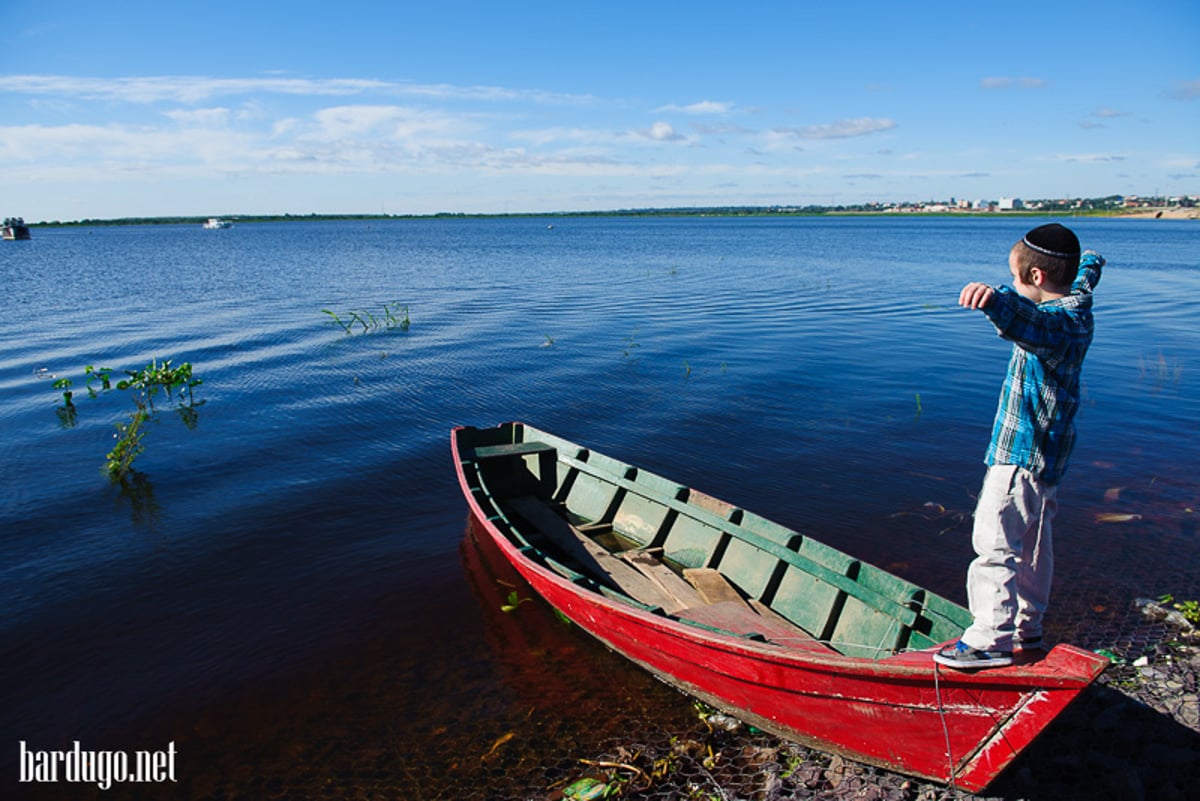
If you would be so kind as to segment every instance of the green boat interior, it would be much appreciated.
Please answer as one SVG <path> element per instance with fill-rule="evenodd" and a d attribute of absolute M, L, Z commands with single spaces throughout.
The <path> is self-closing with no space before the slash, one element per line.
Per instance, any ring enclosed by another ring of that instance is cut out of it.
<path fill-rule="evenodd" d="M 463 428 L 456 433 L 465 481 L 486 516 L 524 555 L 580 585 L 610 597 L 689 624 L 791 648 L 829 649 L 846 656 L 879 660 L 906 651 L 928 648 L 957 636 L 970 622 L 969 612 L 957 604 L 804 535 L 742 509 L 539 430 L 516 422 L 489 429 Z"/>

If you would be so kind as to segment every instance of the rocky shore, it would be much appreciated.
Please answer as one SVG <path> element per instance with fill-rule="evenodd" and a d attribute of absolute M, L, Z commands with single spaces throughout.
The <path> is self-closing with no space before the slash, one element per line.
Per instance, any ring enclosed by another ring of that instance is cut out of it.
<path fill-rule="evenodd" d="M 983 795 L 912 779 L 785 742 L 748 729 L 724 715 L 701 713 L 696 730 L 667 735 L 654 742 L 614 742 L 607 752 L 580 762 L 574 769 L 560 765 L 561 775 L 542 797 L 549 800 L 590 798 L 759 800 L 808 799 L 827 801 L 1051 801 L 1186 801 L 1200 797 L 1200 634 L 1193 628 L 1177 628 L 1150 609 L 1142 609 L 1152 643 L 1131 649 L 1102 649 L 1114 662 L 1095 684 L 1057 719 Z"/>

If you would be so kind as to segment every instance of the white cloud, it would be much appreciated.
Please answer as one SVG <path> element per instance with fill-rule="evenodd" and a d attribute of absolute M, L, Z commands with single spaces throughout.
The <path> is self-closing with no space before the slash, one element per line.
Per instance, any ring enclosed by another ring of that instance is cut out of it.
<path fill-rule="evenodd" d="M 1159 160 L 1156 164 L 1165 169 L 1200 169 L 1200 162 L 1195 155 L 1175 155 L 1173 154 Z"/>
<path fill-rule="evenodd" d="M 693 123 L 692 127 L 699 133 L 703 135 L 710 135 L 719 136 L 745 134 L 753 133 L 752 130 L 743 126 L 726 124 L 697 123 Z"/>
<path fill-rule="evenodd" d="M 1057 161 L 1079 163 L 1095 163 L 1118 162 L 1126 160 L 1128 157 L 1124 155 L 1104 153 L 1089 153 L 1087 154 L 1057 154 L 1052 158 Z"/>
<path fill-rule="evenodd" d="M 735 104 L 727 102 L 721 102 L 705 100 L 682 106 L 671 104 L 658 108 L 655 112 L 675 112 L 689 114 L 709 114 L 722 115 L 731 112 Z"/>
<path fill-rule="evenodd" d="M 252 100 L 244 103 L 238 108 L 235 116 L 240 121 L 260 121 L 269 119 L 269 114 L 265 108 L 258 102 Z"/>
<path fill-rule="evenodd" d="M 92 100 L 99 99 L 135 103 L 175 102 L 200 103 L 216 97 L 246 95 L 259 93 L 310 96 L 345 96 L 370 93 L 462 100 L 506 101 L 520 100 L 544 103 L 588 104 L 595 99 L 590 96 L 490 86 L 458 86 L 447 84 L 422 84 L 346 78 L 315 79 L 272 77 L 238 78 L 215 78 L 200 76 L 156 76 L 105 78 L 53 75 L 0 75 L 0 91 L 21 94 L 66 96 Z"/>
<path fill-rule="evenodd" d="M 1174 89 L 1168 95 L 1176 100 L 1187 101 L 1200 99 L 1200 79 L 1196 80 L 1181 81 L 1176 84 Z"/>
<path fill-rule="evenodd" d="M 773 133 L 781 136 L 815 140 L 859 137 L 896 128 L 897 124 L 893 119 L 862 117 L 863 118 L 843 119 L 832 123 L 800 127 L 773 128 Z"/>
<path fill-rule="evenodd" d="M 256 92 L 308 95 L 346 95 L 384 88 L 388 85 L 379 81 L 356 79 L 332 79 L 318 80 L 275 78 L 223 79 L 194 76 L 159 76 L 104 78 L 52 75 L 14 75 L 0 77 L 0 91 L 41 95 L 58 95 L 139 103 L 167 101 L 194 103 L 220 96 L 248 94 Z"/>
<path fill-rule="evenodd" d="M 641 135 L 652 140 L 662 142 L 677 142 L 686 141 L 687 137 L 679 133 L 668 123 L 664 121 L 655 121 L 648 130 L 637 132 Z"/>
<path fill-rule="evenodd" d="M 254 144 L 253 140 L 241 134 L 221 129 L 180 127 L 163 129 L 136 126 L 71 124 L 62 126 L 46 126 L 36 125 L 0 128 L 0 157 L 10 168 L 46 165 L 93 174 L 103 173 L 126 174 L 132 170 L 172 169 L 176 166 L 202 164 L 225 167 L 242 162 Z"/>
<path fill-rule="evenodd" d="M 214 108 L 187 110 L 173 110 L 164 112 L 164 116 L 184 126 L 193 127 L 222 127 L 229 123 L 230 115 L 229 108 Z"/>
<path fill-rule="evenodd" d="M 980 84 L 981 88 L 988 89 L 1023 88 L 1041 88 L 1047 86 L 1048 82 L 1045 79 L 1033 77 L 1008 77 L 994 76 L 981 79 Z"/>
<path fill-rule="evenodd" d="M 395 106 L 377 105 L 348 105 L 321 109 L 312 116 L 316 127 L 305 138 L 333 140 L 381 135 L 392 138 L 403 138 L 432 133 L 445 134 L 462 128 L 460 120 L 438 112 L 432 112 Z"/>
<path fill-rule="evenodd" d="M 611 143 L 619 137 L 611 131 L 607 130 L 578 127 L 550 127 L 541 129 L 515 130 L 508 133 L 509 138 L 520 141 L 524 141 L 536 146 L 543 146 L 558 142 L 597 143 Z"/>

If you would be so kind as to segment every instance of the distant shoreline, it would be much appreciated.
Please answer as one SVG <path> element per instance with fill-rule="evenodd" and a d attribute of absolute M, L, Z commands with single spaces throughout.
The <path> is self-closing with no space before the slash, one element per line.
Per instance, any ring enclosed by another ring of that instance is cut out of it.
<path fill-rule="evenodd" d="M 1194 208 L 1168 207 L 1170 208 L 1140 209 L 1134 210 L 1117 216 L 1133 219 L 1190 219 L 1195 220 L 1200 218 L 1200 209 Z"/>
<path fill-rule="evenodd" d="M 568 211 L 532 213 L 448 213 L 399 215 L 379 214 L 328 214 L 228 215 L 222 218 L 237 224 L 268 222 L 335 221 L 365 221 L 484 219 L 563 219 L 587 217 L 861 217 L 930 218 L 965 217 L 981 218 L 1012 217 L 1094 217 L 1120 219 L 1163 219 L 1167 220 L 1200 219 L 1200 208 L 1168 207 L 1125 209 L 1041 210 L 1026 209 L 997 211 L 975 210 L 871 210 L 830 208 L 724 207 L 720 208 L 662 208 L 597 211 Z M 167 216 L 161 217 L 94 219 L 71 221 L 47 221 L 30 223 L 31 227 L 66 227 L 144 225 L 202 225 L 208 217 Z"/>

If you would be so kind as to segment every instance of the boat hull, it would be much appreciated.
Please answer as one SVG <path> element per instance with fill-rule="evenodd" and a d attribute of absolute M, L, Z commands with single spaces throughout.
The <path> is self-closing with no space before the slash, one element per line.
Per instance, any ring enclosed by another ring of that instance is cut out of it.
<path fill-rule="evenodd" d="M 984 788 L 1107 666 L 1104 658 L 1071 646 L 1059 646 L 1039 659 L 1020 660 L 1012 667 L 975 672 L 962 672 L 941 668 L 932 661 L 933 647 L 873 660 L 839 654 L 815 642 L 788 645 L 751 639 L 714 628 L 693 625 L 637 603 L 597 591 L 585 582 L 574 581 L 531 555 L 510 530 L 511 522 L 493 505 L 475 464 L 456 431 L 454 449 L 458 474 L 477 534 L 489 538 L 532 588 L 569 619 L 610 648 L 683 691 L 746 722 L 793 741 L 895 771 L 976 791 Z"/>

